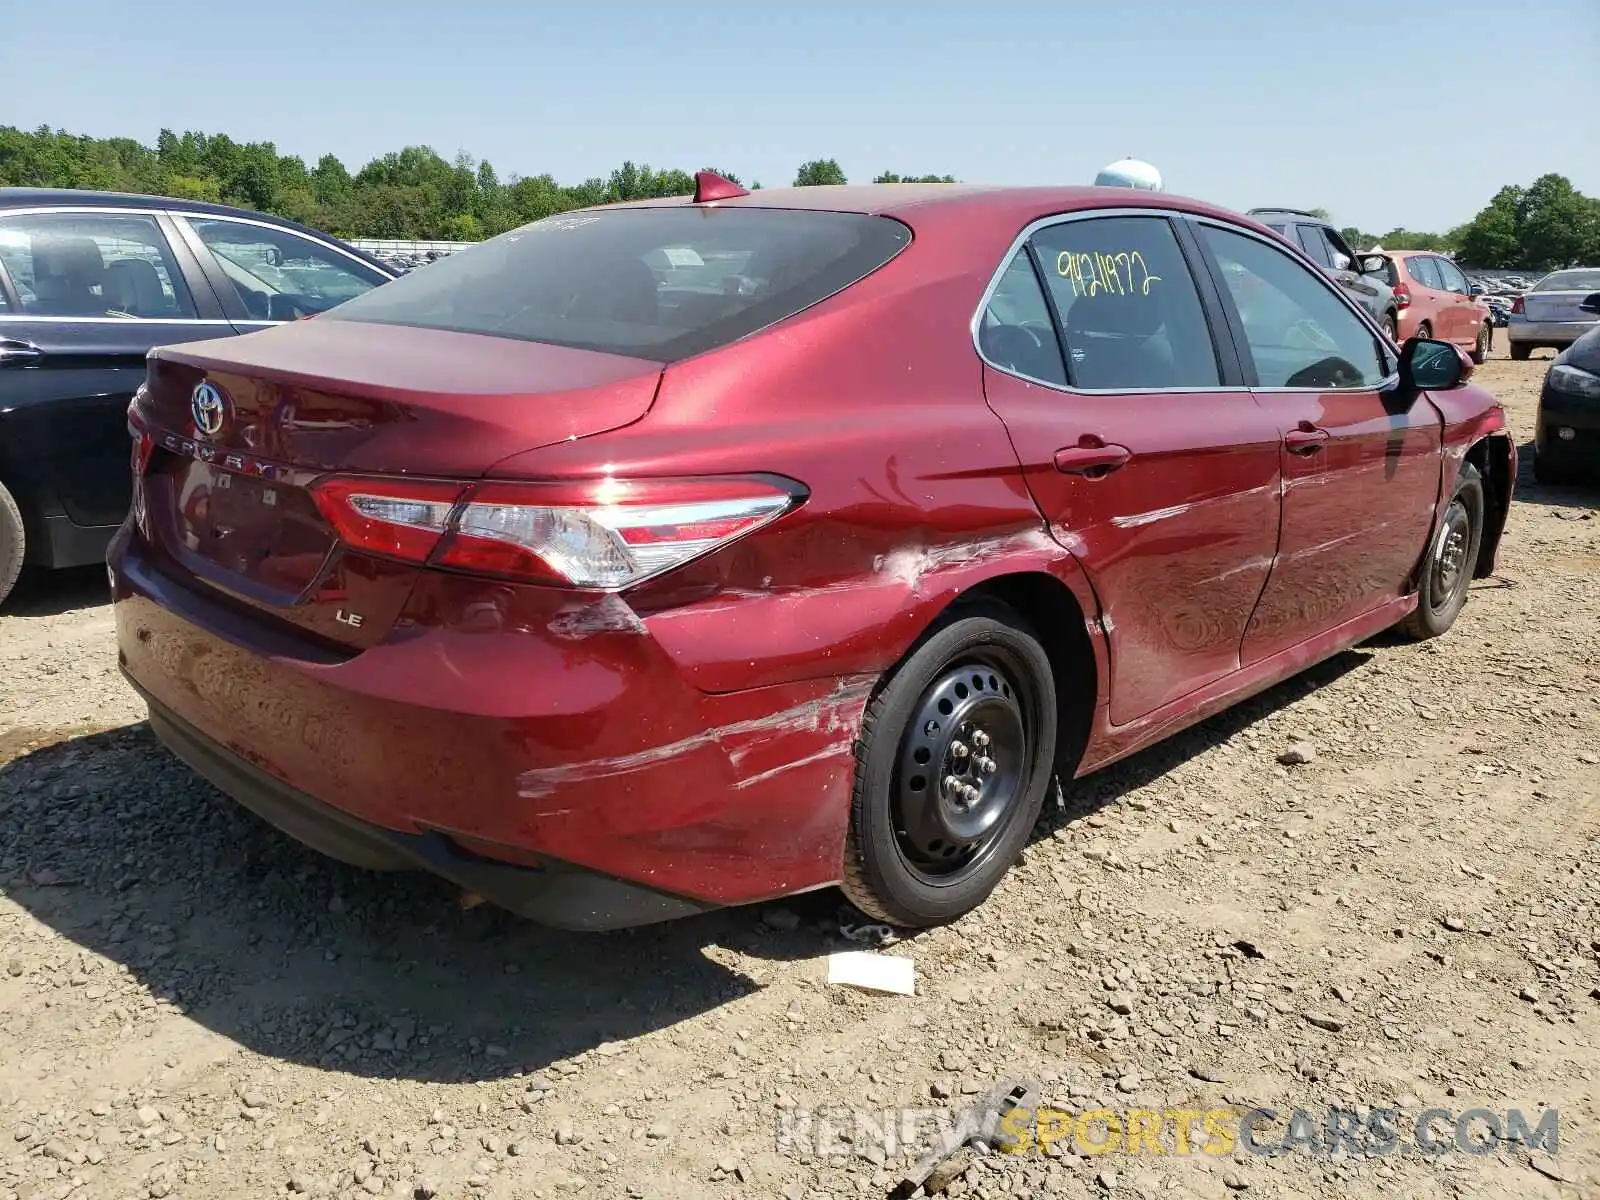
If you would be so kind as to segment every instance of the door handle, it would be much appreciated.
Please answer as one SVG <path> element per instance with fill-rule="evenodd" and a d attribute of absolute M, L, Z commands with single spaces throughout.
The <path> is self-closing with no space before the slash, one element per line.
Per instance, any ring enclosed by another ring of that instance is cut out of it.
<path fill-rule="evenodd" d="M 1078 445 L 1059 449 L 1054 456 L 1054 464 L 1059 473 L 1099 478 L 1123 466 L 1132 456 L 1131 450 L 1124 446 L 1106 443 L 1092 435 L 1086 435 Z"/>
<path fill-rule="evenodd" d="M 1327 430 L 1316 427 L 1309 422 L 1301 422 L 1298 427 L 1285 433 L 1284 442 L 1286 449 L 1291 453 L 1304 456 L 1319 452 L 1330 436 Z"/>
<path fill-rule="evenodd" d="M 43 357 L 43 351 L 28 342 L 10 339 L 0 339 L 0 366 L 26 366 L 34 364 Z"/>

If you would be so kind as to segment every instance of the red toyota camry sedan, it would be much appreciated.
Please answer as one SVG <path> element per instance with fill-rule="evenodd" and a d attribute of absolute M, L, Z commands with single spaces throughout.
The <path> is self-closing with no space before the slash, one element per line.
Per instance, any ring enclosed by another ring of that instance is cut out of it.
<path fill-rule="evenodd" d="M 872 917 L 908 927 L 943 922 L 981 904 L 1025 845 L 1051 781 L 1091 772 L 1391 626 L 1419 639 L 1444 633 L 1494 559 L 1515 475 L 1515 451 L 1497 401 L 1466 382 L 1472 366 L 1451 344 L 1413 340 L 1398 348 L 1306 258 L 1248 218 L 1169 195 L 1102 189 L 909 185 L 744 192 L 708 174 L 697 197 L 580 211 L 529 224 L 308 320 L 261 333 L 158 350 L 130 410 L 136 501 L 110 552 L 121 663 L 165 745 L 225 792 L 315 849 L 364 868 L 429 870 L 478 896 L 552 925 L 592 929 L 627 926 L 836 884 Z"/>

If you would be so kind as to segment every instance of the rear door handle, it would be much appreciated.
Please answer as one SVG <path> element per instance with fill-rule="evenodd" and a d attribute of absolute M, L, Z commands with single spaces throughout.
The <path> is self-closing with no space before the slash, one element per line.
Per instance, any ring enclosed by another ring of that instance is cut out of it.
<path fill-rule="evenodd" d="M 43 356 L 43 351 L 32 344 L 24 341 L 9 339 L 0 339 L 0 366 L 30 366 L 38 362 Z"/>
<path fill-rule="evenodd" d="M 1079 445 L 1059 449 L 1054 456 L 1054 464 L 1057 470 L 1063 474 L 1080 475 L 1092 478 L 1099 478 L 1123 466 L 1132 456 L 1132 452 L 1125 446 L 1105 443 L 1091 435 L 1084 438 Z"/>
<path fill-rule="evenodd" d="M 1285 433 L 1284 442 L 1286 449 L 1291 453 L 1304 456 L 1319 452 L 1330 436 L 1327 430 L 1313 426 L 1308 422 L 1302 422 L 1300 426 Z"/>

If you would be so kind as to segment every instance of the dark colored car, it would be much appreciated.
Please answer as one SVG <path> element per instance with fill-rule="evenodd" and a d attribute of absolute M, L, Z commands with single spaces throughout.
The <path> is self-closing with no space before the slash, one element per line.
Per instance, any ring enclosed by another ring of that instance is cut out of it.
<path fill-rule="evenodd" d="M 1596 324 L 1558 355 L 1547 372 L 1541 392 L 1536 420 L 1534 474 L 1538 482 L 1556 484 L 1586 479 L 1600 480 L 1600 324 Z M 1577 311 L 1600 316 L 1600 291 L 1583 298 Z"/>
<path fill-rule="evenodd" d="M 1385 272 L 1375 264 L 1369 267 L 1351 248 L 1331 222 L 1310 212 L 1287 208 L 1255 208 L 1248 213 L 1288 241 L 1302 249 L 1359 305 L 1378 322 L 1392 341 L 1400 341 L 1399 308 Z"/>
<path fill-rule="evenodd" d="M 523 915 L 580 929 L 629 925 L 836 884 L 876 919 L 914 927 L 950 919 L 982 902 L 1030 836 L 1052 777 L 1090 773 L 1388 627 L 1426 638 L 1446 631 L 1495 557 L 1516 465 L 1501 406 L 1465 381 L 1472 366 L 1455 346 L 1418 340 L 1398 352 L 1313 262 L 1249 219 L 1167 194 L 951 185 L 743 190 L 707 175 L 697 196 L 553 216 L 463 251 L 307 322 L 229 340 L 159 349 L 132 407 L 135 507 L 109 553 L 121 663 L 167 746 L 244 804 L 324 853 L 373 868 L 423 868 Z"/>
<path fill-rule="evenodd" d="M 24 562 L 49 569 L 102 562 L 108 542 L 128 510 L 126 409 L 152 347 L 259 329 L 325 309 L 393 277 L 395 271 L 322 233 L 274 217 L 211 204 L 111 193 L 0 188 L 0 602 L 8 594 Z"/>

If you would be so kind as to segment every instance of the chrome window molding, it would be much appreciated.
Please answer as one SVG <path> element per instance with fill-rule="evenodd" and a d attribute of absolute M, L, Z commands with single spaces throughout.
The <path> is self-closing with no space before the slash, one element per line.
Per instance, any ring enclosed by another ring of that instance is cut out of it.
<path fill-rule="evenodd" d="M 1078 396 L 1311 394 L 1381 392 L 1399 380 L 1397 370 L 1377 384 L 1343 388 L 1314 387 L 1303 388 L 1226 385 L 1168 388 L 1085 389 L 1043 380 L 1004 367 L 987 358 L 982 349 L 980 338 L 983 318 L 1002 279 L 1017 254 L 1035 234 L 1044 229 L 1076 221 L 1113 217 L 1158 217 L 1211 225 L 1223 230 L 1247 236 L 1282 254 L 1282 246 L 1274 246 L 1270 239 L 1245 226 L 1175 208 L 1144 206 L 1088 209 L 1038 218 L 1025 226 L 1008 247 L 984 291 L 968 326 L 973 346 L 981 362 L 1004 375 L 1066 395 Z M 1339 299 L 1371 331 L 1380 344 L 1387 345 L 1381 333 L 1363 310 L 1353 303 L 1318 270 L 1313 270 L 1319 282 Z M 1199 281 L 1194 279 L 1190 276 L 1199 292 Z"/>

